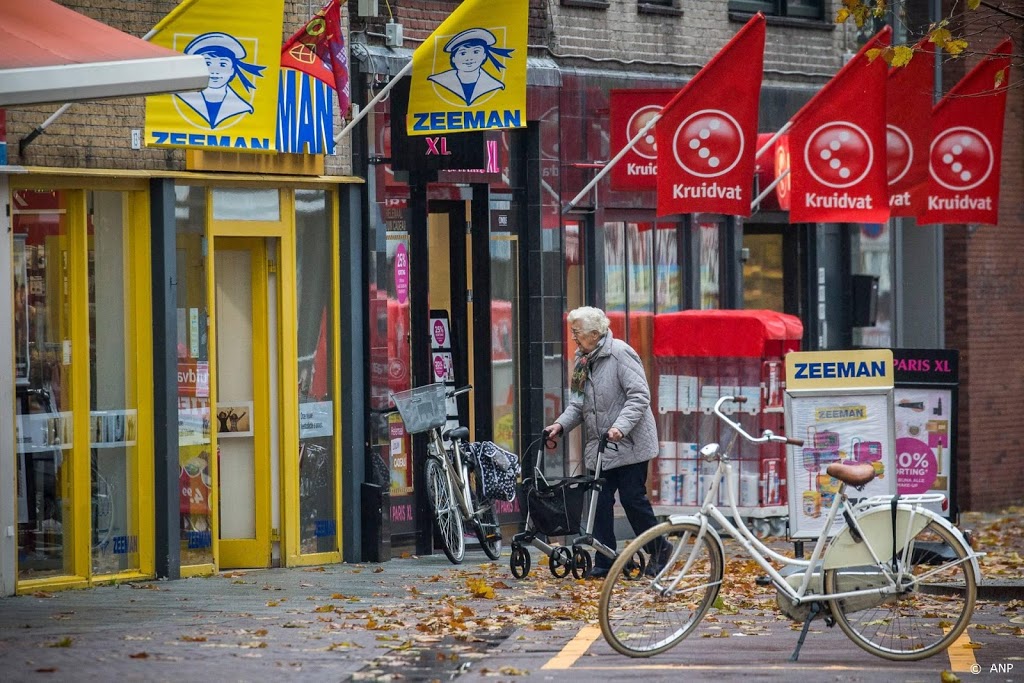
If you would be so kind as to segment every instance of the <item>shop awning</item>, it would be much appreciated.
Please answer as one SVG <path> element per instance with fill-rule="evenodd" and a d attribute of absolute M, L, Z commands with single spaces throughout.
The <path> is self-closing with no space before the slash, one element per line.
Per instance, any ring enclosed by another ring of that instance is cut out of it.
<path fill-rule="evenodd" d="M 202 56 L 188 56 L 154 45 L 48 0 L 3 0 L 0 4 L 0 107 L 44 103 L 54 103 L 194 90 L 206 87 L 210 75 Z"/>
<path fill-rule="evenodd" d="M 788 351 L 797 350 L 803 334 L 802 322 L 796 316 L 763 309 L 744 309 L 740 310 L 692 310 L 656 315 L 654 321 L 654 354 L 659 357 L 753 357 L 758 358 L 781 357 Z"/>

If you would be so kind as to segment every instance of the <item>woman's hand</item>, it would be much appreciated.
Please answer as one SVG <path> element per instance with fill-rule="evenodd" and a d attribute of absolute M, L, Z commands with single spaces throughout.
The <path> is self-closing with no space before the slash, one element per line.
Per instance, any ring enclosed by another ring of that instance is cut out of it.
<path fill-rule="evenodd" d="M 607 431 L 608 440 L 612 442 L 618 442 L 625 436 L 618 428 L 612 427 Z"/>
<path fill-rule="evenodd" d="M 562 433 L 563 429 L 561 424 L 556 422 L 544 428 L 544 432 L 546 437 L 553 439 L 558 436 Z"/>

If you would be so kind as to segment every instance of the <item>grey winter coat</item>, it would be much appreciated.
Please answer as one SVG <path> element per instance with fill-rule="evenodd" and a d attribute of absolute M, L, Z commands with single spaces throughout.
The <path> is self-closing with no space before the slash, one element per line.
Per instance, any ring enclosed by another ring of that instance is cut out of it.
<path fill-rule="evenodd" d="M 584 385 L 582 402 L 571 400 L 565 410 L 556 420 L 566 434 L 582 423 L 585 429 L 585 464 L 590 471 L 596 468 L 599 438 L 614 426 L 624 434 L 624 438 L 606 449 L 602 465 L 605 470 L 649 460 L 658 455 L 659 445 L 654 417 L 650 406 L 651 396 L 643 365 L 637 353 L 627 343 L 613 338 L 610 329 L 606 338 L 591 360 L 589 376 Z"/>

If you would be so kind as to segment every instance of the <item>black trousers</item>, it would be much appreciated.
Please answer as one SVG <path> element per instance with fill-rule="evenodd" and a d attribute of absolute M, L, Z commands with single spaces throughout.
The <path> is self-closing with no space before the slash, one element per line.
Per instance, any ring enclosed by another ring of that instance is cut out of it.
<path fill-rule="evenodd" d="M 657 523 L 651 504 L 646 495 L 646 485 L 649 461 L 645 461 L 602 471 L 601 477 L 606 481 L 598 495 L 594 523 L 593 534 L 595 539 L 612 549 L 616 549 L 616 540 L 614 526 L 614 511 L 615 495 L 617 491 L 620 503 L 635 534 L 639 535 Z M 593 565 L 609 569 L 612 560 L 597 552 Z"/>

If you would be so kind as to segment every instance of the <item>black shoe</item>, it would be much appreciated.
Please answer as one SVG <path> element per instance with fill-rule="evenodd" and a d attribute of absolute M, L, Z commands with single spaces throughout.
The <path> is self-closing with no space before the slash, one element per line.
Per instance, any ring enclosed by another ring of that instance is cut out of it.
<path fill-rule="evenodd" d="M 584 576 L 585 579 L 602 579 L 608 576 L 609 567 L 593 566 Z"/>
<path fill-rule="evenodd" d="M 644 576 L 649 577 L 656 577 L 667 564 L 671 556 L 671 547 L 664 546 L 655 554 L 649 556 L 648 563 L 644 570 Z"/>

